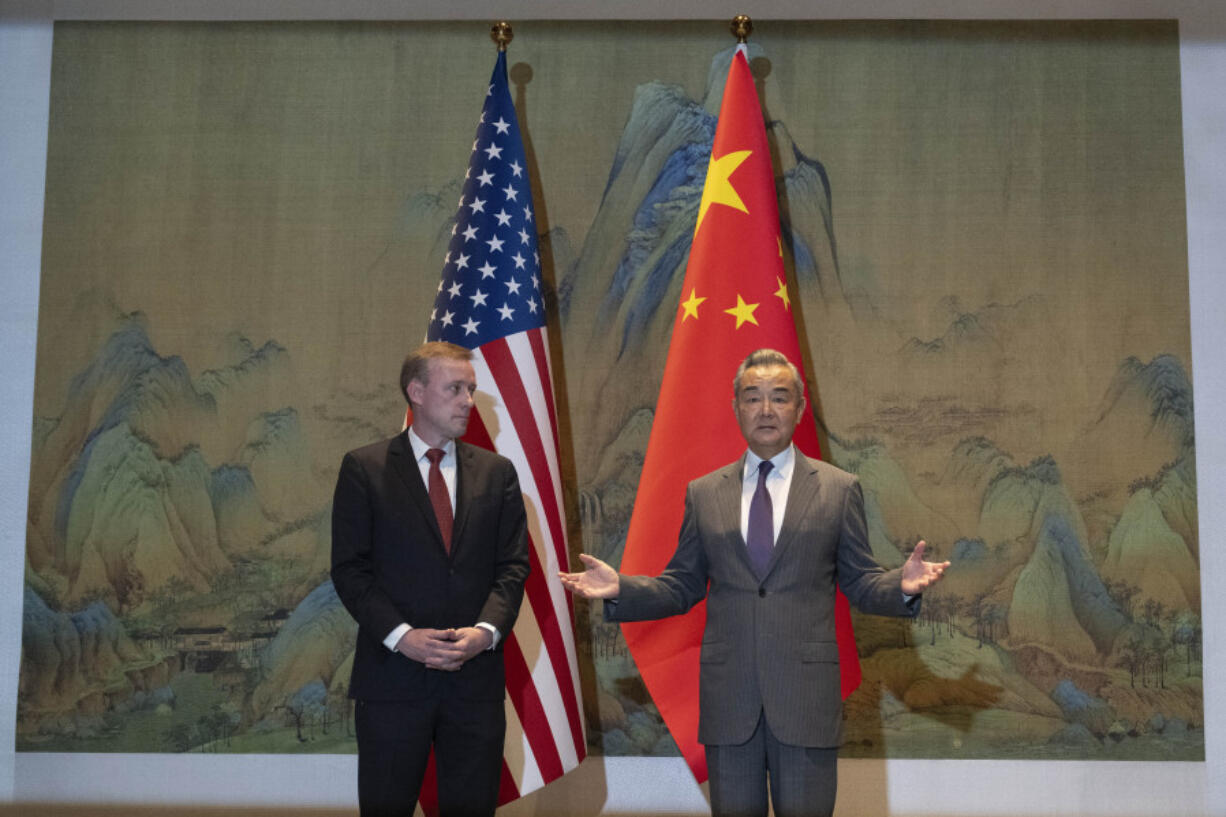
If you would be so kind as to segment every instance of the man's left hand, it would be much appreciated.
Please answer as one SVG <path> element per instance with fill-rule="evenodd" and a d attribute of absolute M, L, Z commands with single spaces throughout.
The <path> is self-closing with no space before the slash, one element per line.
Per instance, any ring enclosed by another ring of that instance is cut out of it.
<path fill-rule="evenodd" d="M 946 568 L 950 565 L 949 561 L 937 563 L 923 561 L 922 556 L 927 544 L 923 541 L 919 541 L 911 555 L 903 565 L 901 587 L 903 593 L 909 596 L 919 595 L 927 588 L 941 579 Z"/>
<path fill-rule="evenodd" d="M 446 669 L 457 670 L 470 659 L 489 648 L 493 640 L 493 636 L 488 630 L 478 627 L 465 627 L 451 630 L 452 639 L 462 651 L 462 656 L 458 658 L 454 664 L 444 668 Z"/>

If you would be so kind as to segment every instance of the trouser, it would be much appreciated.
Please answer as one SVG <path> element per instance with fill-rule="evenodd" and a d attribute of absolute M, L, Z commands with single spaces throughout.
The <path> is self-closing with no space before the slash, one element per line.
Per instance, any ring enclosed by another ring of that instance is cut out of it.
<path fill-rule="evenodd" d="M 432 747 L 435 753 L 440 817 L 491 817 L 497 807 L 505 730 L 505 714 L 503 700 L 460 700 L 443 695 L 412 701 L 356 701 L 355 722 L 358 747 L 358 792 L 361 817 L 412 817 Z"/>
<path fill-rule="evenodd" d="M 833 813 L 837 780 L 837 747 L 804 747 L 781 743 L 771 731 L 763 713 L 751 738 L 741 745 L 709 745 L 705 747 L 709 773 L 711 804 L 714 817 L 766 817 L 768 810 L 768 786 L 776 817 L 828 817 Z"/>

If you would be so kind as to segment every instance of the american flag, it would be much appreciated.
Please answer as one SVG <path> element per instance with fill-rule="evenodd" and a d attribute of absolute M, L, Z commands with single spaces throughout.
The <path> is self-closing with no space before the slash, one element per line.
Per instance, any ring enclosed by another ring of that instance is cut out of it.
<path fill-rule="evenodd" d="M 479 391 L 465 440 L 496 451 L 510 459 L 517 469 L 528 513 L 531 565 L 523 606 L 512 633 L 504 635 L 507 688 L 507 729 L 501 799 L 504 803 L 540 787 L 574 768 L 586 755 L 570 597 L 557 582 L 558 569 L 569 570 L 558 456 L 558 441 L 535 220 L 525 154 L 507 80 L 505 52 L 500 52 L 488 87 L 427 333 L 427 341 L 444 340 L 472 349 Z"/>

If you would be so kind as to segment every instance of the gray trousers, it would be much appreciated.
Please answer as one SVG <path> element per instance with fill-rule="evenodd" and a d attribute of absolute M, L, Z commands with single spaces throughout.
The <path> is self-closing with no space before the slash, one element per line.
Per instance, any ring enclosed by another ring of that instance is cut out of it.
<path fill-rule="evenodd" d="M 713 817 L 765 817 L 768 813 L 768 786 L 776 817 L 831 817 L 834 807 L 837 779 L 837 747 L 825 748 L 795 746 L 779 742 L 770 729 L 762 714 L 754 733 L 746 743 L 735 745 L 705 745 L 708 766 Z"/>

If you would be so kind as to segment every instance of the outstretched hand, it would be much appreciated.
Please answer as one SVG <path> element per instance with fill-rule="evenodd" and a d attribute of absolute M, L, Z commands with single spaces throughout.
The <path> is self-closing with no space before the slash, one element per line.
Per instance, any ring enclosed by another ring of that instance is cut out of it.
<path fill-rule="evenodd" d="M 926 589 L 941 579 L 945 570 L 950 564 L 949 560 L 939 563 L 923 561 L 922 556 L 927 544 L 921 540 L 902 567 L 902 575 L 901 588 L 903 593 L 909 596 L 919 595 Z"/>
<path fill-rule="evenodd" d="M 577 573 L 558 572 L 559 577 L 564 588 L 577 596 L 587 599 L 614 599 L 619 596 L 620 584 L 618 572 L 606 563 L 595 557 L 580 553 L 579 558 L 586 567 L 585 571 Z"/>

